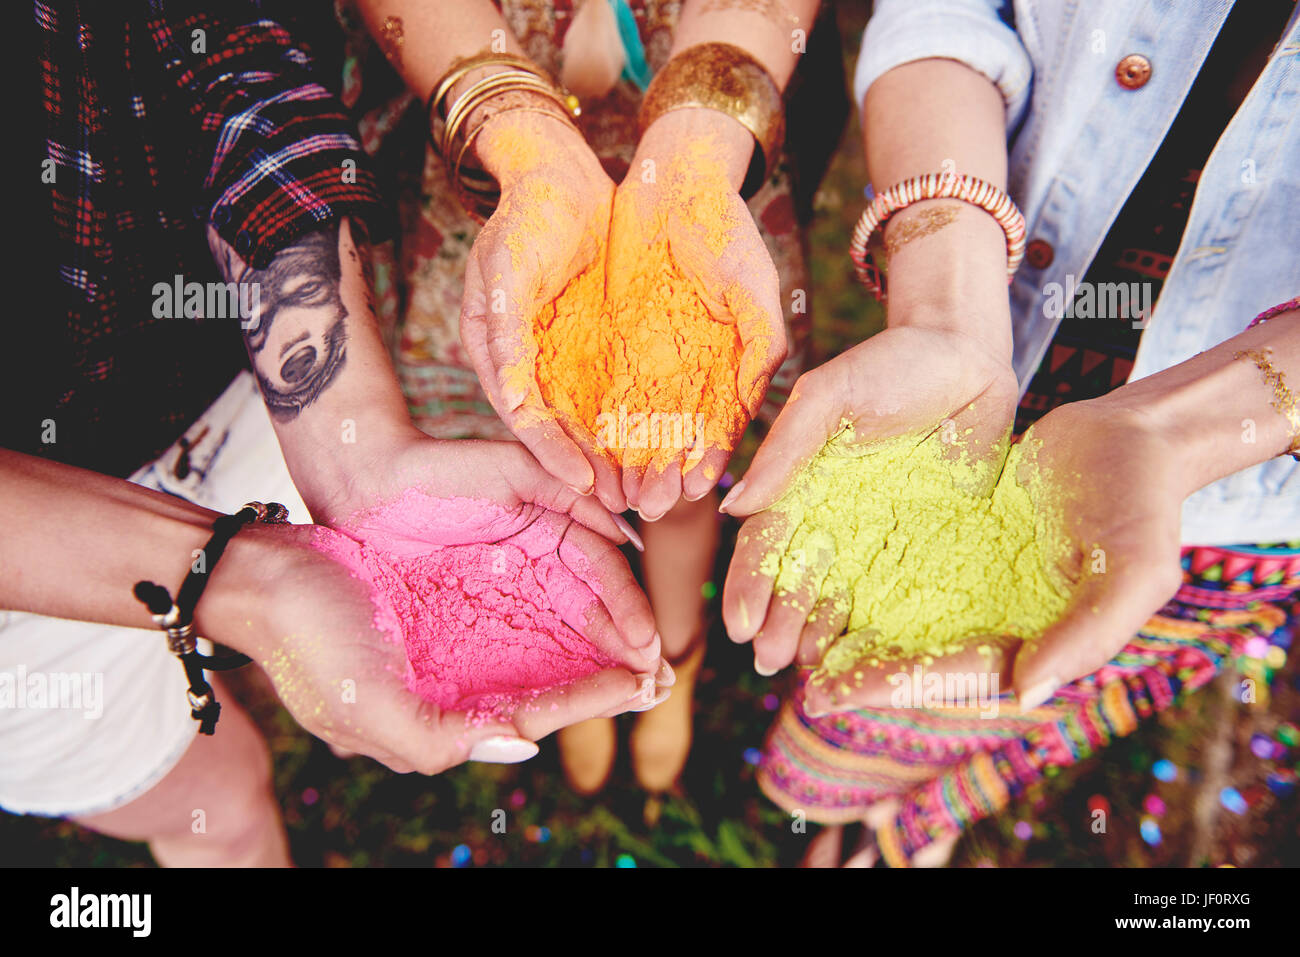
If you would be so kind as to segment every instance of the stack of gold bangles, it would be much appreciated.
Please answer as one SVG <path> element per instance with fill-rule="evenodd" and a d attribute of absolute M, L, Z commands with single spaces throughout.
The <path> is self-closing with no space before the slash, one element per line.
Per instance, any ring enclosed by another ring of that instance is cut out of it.
<path fill-rule="evenodd" d="M 447 165 L 449 176 L 466 211 L 481 223 L 494 208 L 499 198 L 499 188 L 483 169 L 465 169 L 465 161 L 476 138 L 490 119 L 505 112 L 532 112 L 552 116 L 569 123 L 581 113 L 576 98 L 559 87 L 539 68 L 524 58 L 508 54 L 480 53 L 455 62 L 434 88 L 427 104 L 431 143 Z M 499 67 L 477 79 L 450 106 L 445 103 L 452 88 L 474 70 Z M 492 107 L 485 106 L 498 96 L 504 98 Z M 467 122 L 476 113 L 474 126 Z"/>
<path fill-rule="evenodd" d="M 581 113 L 577 101 L 530 61 L 513 55 L 484 52 L 456 61 L 436 85 L 427 104 L 430 142 L 442 157 L 464 208 L 481 223 L 499 200 L 499 189 L 485 170 L 463 168 L 477 135 L 494 115 L 515 111 L 543 113 L 570 123 Z M 781 91 L 767 70 L 743 49 L 726 43 L 705 43 L 689 47 L 673 57 L 651 82 L 640 110 L 639 122 L 642 132 L 661 116 L 672 111 L 693 108 L 709 109 L 731 116 L 752 134 L 757 147 L 741 192 L 746 198 L 756 192 L 771 173 L 784 144 L 784 110 Z M 477 79 L 450 106 L 445 102 L 454 86 L 475 70 L 488 67 L 499 68 Z M 500 96 L 500 102 L 486 106 Z"/>

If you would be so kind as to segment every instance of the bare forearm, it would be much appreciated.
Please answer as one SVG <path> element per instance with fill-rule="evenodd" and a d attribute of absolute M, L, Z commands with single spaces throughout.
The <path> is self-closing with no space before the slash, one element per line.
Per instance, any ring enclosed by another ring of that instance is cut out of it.
<path fill-rule="evenodd" d="M 146 608 L 131 594 L 135 583 L 143 579 L 155 581 L 174 591 L 189 571 L 196 552 L 209 540 L 215 512 L 126 481 L 6 450 L 0 450 L 0 524 L 6 530 L 0 538 L 0 608 L 129 627 L 154 627 Z M 270 553 L 268 529 L 242 531 L 223 558 L 200 605 L 218 637 L 225 607 L 236 600 L 246 604 L 257 592 L 244 581 Z"/>
<path fill-rule="evenodd" d="M 373 311 L 367 249 L 346 220 L 335 226 L 303 236 L 281 251 L 264 271 L 250 268 L 212 231 L 208 234 L 214 256 L 227 281 L 236 282 L 251 290 L 252 315 L 244 324 L 244 336 L 254 371 L 295 484 L 313 513 L 328 509 L 329 502 L 343 494 L 350 477 L 379 464 L 394 439 L 411 431 L 413 427 Z"/>
<path fill-rule="evenodd" d="M 783 91 L 798 61 L 819 6 L 819 0 L 686 0 L 675 34 L 672 51 L 674 55 L 691 46 L 703 43 L 720 42 L 740 47 L 760 62 Z"/>
<path fill-rule="evenodd" d="M 1005 189 L 1007 164 L 1003 99 L 994 85 L 986 78 L 956 61 L 933 59 L 909 63 L 886 72 L 869 87 L 863 103 L 863 126 L 869 177 L 879 190 L 914 176 L 936 173 L 973 176 Z M 890 321 L 905 321 L 930 312 L 965 324 L 964 331 L 973 333 L 1010 355 L 1009 309 L 992 316 L 987 310 L 952 309 L 975 300 L 1006 302 L 1006 236 L 991 216 L 976 207 L 953 200 L 933 200 L 912 205 L 885 223 L 885 243 L 895 245 L 888 259 Z"/>
<path fill-rule="evenodd" d="M 1129 384 L 1095 401 L 1149 418 L 1183 464 L 1187 493 L 1241 470 L 1283 454 L 1300 438 L 1300 412 L 1296 397 L 1300 395 L 1300 311 L 1280 315 L 1175 366 Z"/>
<path fill-rule="evenodd" d="M 428 3 L 423 0 L 362 0 L 359 6 L 367 28 L 412 92 L 425 100 L 456 60 L 485 50 L 522 56 L 522 49 L 508 28 L 500 13 L 489 0 L 441 0 L 437 3 Z"/>

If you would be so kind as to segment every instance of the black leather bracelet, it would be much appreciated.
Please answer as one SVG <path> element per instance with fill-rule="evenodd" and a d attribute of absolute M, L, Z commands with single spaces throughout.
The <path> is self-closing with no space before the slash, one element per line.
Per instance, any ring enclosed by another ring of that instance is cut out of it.
<path fill-rule="evenodd" d="M 231 670 L 250 663 L 251 659 L 241 654 L 217 657 L 205 655 L 198 651 L 193 619 L 195 609 L 215 567 L 229 543 L 241 528 L 253 522 L 279 524 L 287 522 L 287 509 L 279 503 L 250 502 L 233 515 L 223 515 L 213 522 L 213 534 L 200 553 L 201 565 L 197 569 L 193 564 L 174 600 L 166 588 L 155 583 L 143 580 L 136 583 L 132 593 L 148 608 L 155 623 L 166 633 L 169 650 L 181 660 L 188 684 L 187 694 L 193 719 L 200 721 L 199 733 L 213 735 L 221 708 L 203 672 Z"/>

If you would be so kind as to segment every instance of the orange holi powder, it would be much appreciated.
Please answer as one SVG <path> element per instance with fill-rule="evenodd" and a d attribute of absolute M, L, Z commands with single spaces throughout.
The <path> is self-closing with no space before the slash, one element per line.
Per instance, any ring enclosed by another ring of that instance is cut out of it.
<path fill-rule="evenodd" d="M 637 263 L 609 263 L 610 270 L 631 266 L 617 284 L 620 296 L 606 299 L 606 264 L 599 261 L 573 279 L 556 300 L 540 309 L 534 320 L 538 348 L 537 377 L 543 397 L 550 407 L 582 424 L 595 436 L 597 447 L 622 467 L 646 467 L 657 460 L 663 464 L 685 451 L 688 470 L 708 447 L 729 445 L 730 437 L 745 423 L 736 391 L 742 346 L 735 325 L 713 320 L 691 281 L 684 277 L 669 256 L 666 241 L 654 244 Z"/>
<path fill-rule="evenodd" d="M 748 412 L 767 382 L 759 383 L 767 333 L 762 314 L 741 282 L 707 291 L 729 315 L 713 315 L 690 273 L 705 275 L 715 270 L 742 223 L 728 196 L 733 196 L 714 141 L 701 137 L 647 173 L 643 165 L 620 189 L 610 223 L 608 209 L 588 211 L 581 183 L 570 184 L 560 163 L 544 177 L 520 176 L 504 190 L 498 217 L 512 225 L 504 240 L 516 270 L 525 267 L 532 250 L 574 219 L 591 219 L 592 262 L 532 316 L 533 342 L 499 372 L 506 402 L 526 394 L 536 382 L 547 408 L 593 435 L 596 449 L 621 468 L 664 470 L 681 459 L 684 473 L 697 466 L 709 448 L 731 448 L 748 420 Z M 537 161 L 534 144 L 514 126 L 487 130 L 494 153 L 506 158 L 506 168 L 526 168 Z M 756 340 L 746 361 L 741 329 Z"/>

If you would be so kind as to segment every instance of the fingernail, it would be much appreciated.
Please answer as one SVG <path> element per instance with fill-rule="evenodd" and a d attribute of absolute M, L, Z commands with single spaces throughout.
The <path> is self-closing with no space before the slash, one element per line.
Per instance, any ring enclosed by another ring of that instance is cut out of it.
<path fill-rule="evenodd" d="M 505 735 L 498 735 L 481 740 L 474 745 L 469 754 L 469 760 L 487 763 L 500 763 L 504 764 L 517 763 L 530 759 L 540 751 L 536 743 L 522 738 Z"/>
<path fill-rule="evenodd" d="M 662 688 L 649 703 L 629 709 L 634 712 L 642 712 L 647 711 L 663 703 L 671 695 L 671 688 Z"/>
<path fill-rule="evenodd" d="M 770 677 L 776 674 L 780 669 L 778 668 L 768 669 L 760 665 L 755 658 L 754 665 L 754 670 L 760 675 L 764 677 Z"/>
<path fill-rule="evenodd" d="M 637 692 L 628 700 L 638 699 L 644 702 L 649 702 L 653 700 L 656 689 L 655 676 L 648 674 L 635 676 L 639 683 Z"/>
<path fill-rule="evenodd" d="M 583 496 L 590 495 L 594 487 L 594 482 L 584 489 L 578 486 L 570 484 L 568 487 L 576 494 Z"/>
<path fill-rule="evenodd" d="M 748 631 L 750 624 L 750 619 L 747 606 L 743 599 L 737 599 L 737 613 L 740 619 L 740 628 L 742 632 Z"/>
<path fill-rule="evenodd" d="M 725 513 L 729 505 L 733 503 L 739 498 L 746 486 L 746 482 L 743 479 L 734 485 L 723 499 L 718 508 L 718 511 Z"/>
<path fill-rule="evenodd" d="M 1052 697 L 1061 684 L 1060 679 L 1054 675 L 1036 684 L 1017 697 L 1022 711 L 1029 711 L 1039 707 Z"/>
<path fill-rule="evenodd" d="M 614 514 L 613 519 L 615 524 L 618 529 L 625 534 L 632 545 L 640 552 L 644 552 L 645 548 L 643 541 L 633 526 L 629 523 L 620 515 Z"/>
<path fill-rule="evenodd" d="M 664 687 L 670 687 L 675 684 L 676 678 L 675 673 L 668 661 L 663 659 L 655 680 L 657 685 Z"/>

